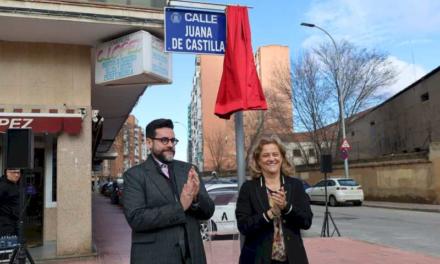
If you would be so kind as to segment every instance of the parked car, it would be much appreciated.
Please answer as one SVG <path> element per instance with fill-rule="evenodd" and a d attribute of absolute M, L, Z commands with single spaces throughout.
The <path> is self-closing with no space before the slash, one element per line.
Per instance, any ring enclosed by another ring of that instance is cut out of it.
<path fill-rule="evenodd" d="M 305 190 L 309 189 L 311 186 L 304 180 L 302 180 L 304 189 Z"/>
<path fill-rule="evenodd" d="M 101 193 L 105 196 L 110 197 L 110 196 L 113 191 L 113 187 L 114 183 L 115 182 L 111 181 L 103 185 L 103 187 L 101 189 Z"/>
<path fill-rule="evenodd" d="M 111 189 L 110 200 L 112 204 L 119 204 L 120 202 L 120 198 L 122 197 L 123 187 L 123 180 L 122 178 L 120 179 L 116 179 L 118 180 L 114 181 Z"/>
<path fill-rule="evenodd" d="M 205 186 L 210 185 L 220 184 L 224 184 L 237 183 L 238 182 L 237 177 L 209 177 L 204 179 Z"/>
<path fill-rule="evenodd" d="M 350 202 L 357 206 L 361 206 L 364 200 L 364 194 L 362 188 L 354 179 L 348 178 L 336 177 L 338 178 L 331 178 L 327 180 L 327 194 L 328 202 L 330 206 L 336 206 L 341 203 L 345 203 Z M 325 189 L 326 181 L 322 180 L 313 186 L 307 189 L 306 192 L 309 196 L 311 202 L 325 202 Z"/>
<path fill-rule="evenodd" d="M 124 179 L 120 178 L 116 178 L 118 179 L 114 180 L 112 185 L 109 189 L 110 193 L 110 202 L 113 204 L 119 204 L 121 200 L 120 198 L 122 197 L 122 192 L 124 188 Z"/>
<path fill-rule="evenodd" d="M 236 202 L 238 195 L 238 184 L 225 183 L 227 184 L 212 184 L 207 186 L 206 188 L 210 197 L 214 201 L 215 207 L 215 211 L 213 215 L 210 220 L 201 222 L 201 231 L 202 239 L 206 240 L 210 240 L 213 236 L 218 235 L 231 235 L 238 234 L 238 232 L 235 214 Z"/>
<path fill-rule="evenodd" d="M 106 191 L 106 189 L 107 189 L 110 182 L 105 182 L 101 184 L 99 188 L 100 188 L 100 193 L 104 195 Z"/>

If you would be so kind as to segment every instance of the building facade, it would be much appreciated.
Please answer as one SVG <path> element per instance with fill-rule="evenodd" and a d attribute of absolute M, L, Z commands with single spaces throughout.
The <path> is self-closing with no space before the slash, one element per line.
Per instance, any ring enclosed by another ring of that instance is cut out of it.
<path fill-rule="evenodd" d="M 440 66 L 381 104 L 357 115 L 355 119 L 347 123 L 347 139 L 351 147 L 349 154 L 349 175 L 361 184 L 367 199 L 403 202 L 410 202 L 440 204 L 440 104 L 440 92 L 438 88 L 440 84 Z M 323 177 L 319 170 L 307 169 L 298 172 L 299 176 L 313 184 Z M 340 162 L 333 165 L 333 171 L 329 176 L 340 176 L 344 174 L 344 168 Z"/>
<path fill-rule="evenodd" d="M 376 157 L 424 151 L 429 151 L 431 142 L 440 142 L 440 92 L 438 88 L 440 84 L 440 67 L 434 70 L 422 78 L 383 103 L 373 108 L 366 114 L 350 123 L 348 127 L 347 137 L 352 147 L 350 159 L 369 159 Z"/>
<path fill-rule="evenodd" d="M 215 103 L 223 69 L 223 56 L 205 55 L 200 55 L 196 57 L 191 103 L 189 109 L 189 121 L 191 125 L 190 141 L 188 153 L 191 153 L 189 161 L 197 165 L 204 171 L 232 171 L 236 169 L 235 158 L 235 131 L 233 119 L 227 120 L 218 118 L 214 113 Z M 266 134 L 283 134 L 293 131 L 292 105 L 290 89 L 282 90 L 277 80 L 280 76 L 288 76 L 286 81 L 290 83 L 290 60 L 288 47 L 273 45 L 259 48 L 255 56 L 257 71 L 261 81 L 268 105 L 269 110 L 264 113 L 260 111 L 245 112 L 244 119 L 245 141 L 245 147 L 249 151 L 256 137 Z M 256 129 L 259 123 L 263 124 L 260 129 Z"/>
<path fill-rule="evenodd" d="M 113 179 L 119 177 L 121 177 L 124 172 L 131 167 L 140 163 L 146 160 L 147 156 L 147 148 L 146 144 L 145 135 L 143 128 L 138 125 L 138 121 L 134 115 L 130 115 L 126 121 L 115 139 L 112 149 L 118 154 L 115 160 L 109 161 L 110 177 Z"/>
<path fill-rule="evenodd" d="M 116 136 L 139 97 L 145 90 L 147 83 L 108 86 L 98 85 L 94 82 L 95 53 L 96 47 L 105 41 L 113 39 L 140 29 L 151 33 L 159 37 L 163 36 L 163 7 L 166 1 L 110 1 L 38 0 L 26 1 L 0 0 L 0 100 L 0 131 L 6 133 L 8 128 L 31 128 L 34 133 L 34 168 L 29 180 L 37 189 L 37 195 L 31 199 L 32 222 L 36 225 L 30 243 L 54 250 L 54 257 L 89 255 L 93 253 L 92 230 L 91 184 L 93 165 L 98 164 L 104 160 Z M 5 155 L 4 144 L 0 143 L 2 161 Z M 1 162 L 0 166 L 2 170 L 8 165 Z"/>

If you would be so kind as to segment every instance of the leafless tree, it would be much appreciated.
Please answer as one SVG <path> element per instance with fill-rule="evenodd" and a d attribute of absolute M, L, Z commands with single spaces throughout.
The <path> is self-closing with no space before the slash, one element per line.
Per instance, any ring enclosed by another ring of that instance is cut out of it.
<path fill-rule="evenodd" d="M 224 169 L 224 162 L 227 152 L 226 154 L 227 148 L 227 144 L 225 136 L 226 135 L 224 130 L 222 129 L 216 129 L 214 130 L 209 132 L 209 133 L 206 139 L 208 148 L 212 159 L 213 164 L 213 168 L 217 173 L 221 173 Z"/>
<path fill-rule="evenodd" d="M 340 141 L 341 135 L 339 125 L 334 121 L 340 121 L 338 105 L 339 95 L 342 96 L 344 104 L 344 115 L 349 118 L 384 99 L 376 93 L 379 89 L 391 84 L 395 79 L 396 73 L 385 55 L 375 51 L 358 48 L 347 42 L 343 41 L 338 44 L 336 51 L 333 45 L 323 44 L 317 48 L 306 51 L 292 64 L 292 72 L 288 75 L 284 69 L 278 69 L 273 82 L 282 91 L 292 90 L 292 100 L 294 108 L 294 123 L 295 131 L 305 132 L 296 144 L 306 158 L 305 163 L 307 164 L 309 159 L 307 151 L 301 144 L 305 137 L 313 143 L 317 157 L 324 152 L 330 153 L 337 150 L 335 143 Z M 350 118 L 345 122 L 349 125 Z M 339 88 L 342 93 L 337 93 Z"/>
<path fill-rule="evenodd" d="M 395 81 L 396 76 L 396 72 L 387 58 L 387 55 L 374 50 L 368 50 L 364 48 L 359 48 L 346 41 L 341 41 L 336 46 L 325 44 L 321 44 L 318 48 L 314 49 L 314 53 L 320 64 L 320 70 L 326 85 L 332 88 L 335 102 L 336 105 L 338 100 L 342 100 L 344 105 L 344 114 L 347 118 L 346 127 L 348 128 L 350 124 L 350 117 L 382 101 L 384 98 L 378 94 L 378 90 L 391 84 Z M 339 129 L 337 142 L 341 142 L 341 129 Z M 341 121 L 339 116 L 338 121 L 339 125 Z"/>

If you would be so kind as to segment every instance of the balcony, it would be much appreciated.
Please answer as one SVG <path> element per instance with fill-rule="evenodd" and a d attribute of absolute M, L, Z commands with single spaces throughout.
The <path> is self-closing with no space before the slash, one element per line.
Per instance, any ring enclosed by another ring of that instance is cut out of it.
<path fill-rule="evenodd" d="M 60 0 L 53 1 L 47 0 L 20 1 L 9 0 L 0 2 L 0 34 L 2 40 L 22 42 L 35 42 L 69 44 L 94 46 L 104 41 L 141 29 L 145 30 L 161 38 L 163 34 L 163 7 L 166 1 L 162 0 Z"/>

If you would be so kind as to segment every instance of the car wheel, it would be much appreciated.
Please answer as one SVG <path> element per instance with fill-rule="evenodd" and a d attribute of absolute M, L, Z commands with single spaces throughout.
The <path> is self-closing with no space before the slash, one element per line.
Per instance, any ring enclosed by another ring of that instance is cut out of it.
<path fill-rule="evenodd" d="M 307 194 L 309 199 L 310 204 L 313 204 L 312 198 L 310 194 Z"/>
<path fill-rule="evenodd" d="M 203 241 L 210 241 L 211 239 L 209 232 L 209 230 L 208 223 L 206 222 L 201 222 L 200 225 L 200 229 L 201 237 Z"/>
<path fill-rule="evenodd" d="M 356 206 L 362 206 L 362 201 L 355 201 L 354 204 Z"/>
<path fill-rule="evenodd" d="M 333 206 L 337 206 L 338 204 L 338 203 L 335 197 L 334 196 L 330 196 L 329 199 L 329 205 L 335 207 Z"/>

